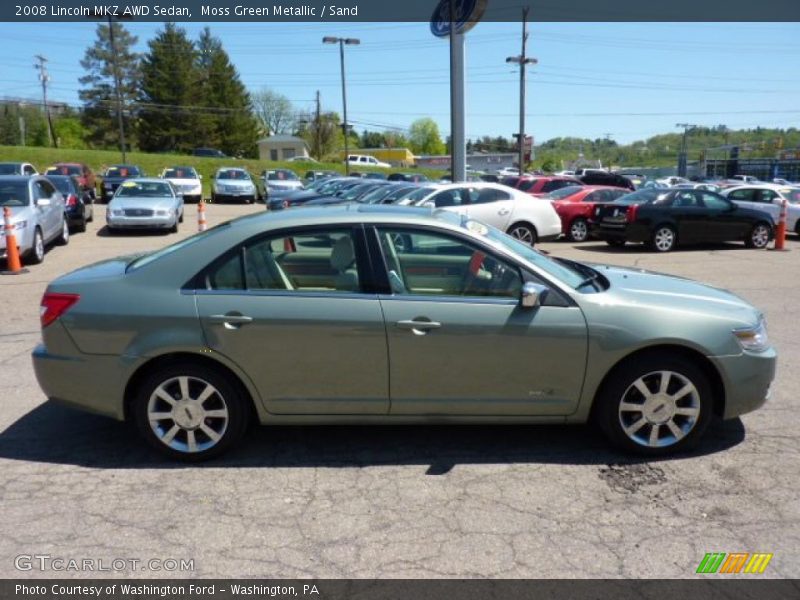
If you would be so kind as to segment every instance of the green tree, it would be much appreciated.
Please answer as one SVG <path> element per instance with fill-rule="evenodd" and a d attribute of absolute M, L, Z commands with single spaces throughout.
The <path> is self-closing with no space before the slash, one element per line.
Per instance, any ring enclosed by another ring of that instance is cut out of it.
<path fill-rule="evenodd" d="M 139 98 L 139 135 L 141 148 L 146 151 L 157 152 L 170 151 L 187 152 L 198 145 L 198 131 L 202 131 L 205 125 L 197 108 L 198 90 L 200 83 L 197 65 L 198 51 L 183 29 L 172 23 L 166 23 L 163 30 L 157 33 L 156 37 L 148 42 L 149 50 L 142 58 L 141 67 L 142 77 Z"/>
<path fill-rule="evenodd" d="M 138 98 L 138 83 L 140 76 L 140 55 L 132 49 L 139 39 L 132 35 L 119 23 L 112 22 L 116 54 L 112 53 L 110 41 L 110 27 L 106 24 L 98 24 L 96 30 L 96 41 L 86 51 L 81 64 L 87 73 L 78 80 L 83 87 L 79 92 L 79 97 L 83 105 L 81 120 L 86 131 L 85 137 L 90 146 L 96 148 L 106 148 L 119 147 L 117 104 L 114 83 L 114 69 L 112 57 L 116 56 L 116 65 L 119 75 L 126 140 L 127 144 L 132 147 L 136 145 L 136 125 L 132 109 L 125 110 Z"/>
<path fill-rule="evenodd" d="M 340 154 L 344 146 L 344 139 L 339 115 L 334 112 L 327 112 L 320 115 L 318 120 L 315 114 L 305 114 L 298 122 L 303 124 L 297 133 L 305 140 L 309 147 L 311 156 L 319 160 L 331 159 L 337 162 L 342 158 Z"/>
<path fill-rule="evenodd" d="M 441 138 L 439 131 L 438 126 L 434 120 L 430 118 L 420 118 L 413 122 L 409 129 L 409 139 L 412 152 L 419 155 L 431 155 L 444 154 L 445 150 L 445 145 Z"/>
<path fill-rule="evenodd" d="M 386 141 L 383 133 L 375 131 L 364 130 L 361 135 L 359 141 L 360 148 L 380 148 L 386 146 Z"/>
<path fill-rule="evenodd" d="M 202 145 L 216 147 L 233 156 L 255 157 L 258 132 L 258 126 L 251 109 L 251 99 L 227 53 L 219 39 L 212 36 L 207 26 L 201 34 L 197 46 L 197 66 L 200 80 L 199 95 L 200 106 L 198 113 L 199 130 L 205 137 L 201 139 Z"/>
<path fill-rule="evenodd" d="M 286 134 L 295 131 L 297 127 L 297 112 L 288 97 L 266 88 L 252 94 L 253 109 L 262 135 Z"/>

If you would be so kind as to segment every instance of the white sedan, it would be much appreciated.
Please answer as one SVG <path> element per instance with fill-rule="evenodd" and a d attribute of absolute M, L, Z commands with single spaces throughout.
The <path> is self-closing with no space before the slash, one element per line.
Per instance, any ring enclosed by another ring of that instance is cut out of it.
<path fill-rule="evenodd" d="M 786 231 L 793 231 L 800 236 L 800 188 L 775 184 L 755 184 L 736 186 L 725 190 L 721 193 L 734 203 L 743 207 L 761 210 L 769 213 L 777 225 L 782 203 L 785 198 L 788 202 Z"/>
<path fill-rule="evenodd" d="M 168 180 L 183 197 L 185 202 L 194 202 L 199 203 L 202 198 L 202 178 L 193 167 L 180 166 L 166 168 L 162 171 L 160 178 Z"/>
<path fill-rule="evenodd" d="M 417 200 L 415 204 L 436 207 L 460 213 L 497 228 L 530 245 L 540 241 L 557 238 L 561 232 L 561 221 L 550 200 L 534 198 L 523 192 L 500 184 L 471 182 L 443 185 Z"/>

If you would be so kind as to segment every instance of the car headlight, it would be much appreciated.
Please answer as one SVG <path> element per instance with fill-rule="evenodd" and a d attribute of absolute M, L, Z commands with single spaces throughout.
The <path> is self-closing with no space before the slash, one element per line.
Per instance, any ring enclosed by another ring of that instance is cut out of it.
<path fill-rule="evenodd" d="M 24 229 L 27 225 L 27 221 L 25 220 L 21 220 L 23 221 L 18 221 L 13 225 L 15 229 Z"/>
<path fill-rule="evenodd" d="M 124 216 L 124 210 L 120 209 L 116 209 L 111 211 L 113 216 Z"/>
<path fill-rule="evenodd" d="M 761 352 L 765 350 L 769 347 L 769 340 L 765 320 L 762 318 L 756 326 L 752 327 L 736 329 L 733 332 L 737 339 L 741 347 L 745 350 L 755 352 Z"/>

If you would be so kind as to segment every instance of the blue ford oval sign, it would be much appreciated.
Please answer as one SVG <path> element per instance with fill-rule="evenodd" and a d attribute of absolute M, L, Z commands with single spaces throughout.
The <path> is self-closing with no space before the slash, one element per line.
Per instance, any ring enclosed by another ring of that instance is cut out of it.
<path fill-rule="evenodd" d="M 432 34 L 437 37 L 448 37 L 450 34 L 450 2 L 455 2 L 455 16 L 454 21 L 456 33 L 464 33 L 472 28 L 479 21 L 486 9 L 487 0 L 440 0 L 432 15 L 430 25 Z"/>

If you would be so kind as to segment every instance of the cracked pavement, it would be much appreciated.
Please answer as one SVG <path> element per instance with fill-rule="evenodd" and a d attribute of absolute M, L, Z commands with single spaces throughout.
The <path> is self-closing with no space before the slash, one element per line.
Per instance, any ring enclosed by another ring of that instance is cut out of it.
<path fill-rule="evenodd" d="M 800 384 L 797 365 L 800 360 L 800 238 L 789 235 L 786 253 L 746 250 L 740 243 L 696 248 L 659 256 L 639 248 L 613 249 L 601 243 L 543 243 L 543 249 L 578 260 L 635 266 L 688 277 L 732 290 L 765 311 L 772 341 L 779 351 L 778 375 L 769 403 L 739 420 L 713 424 L 705 442 L 691 454 L 652 463 L 614 453 L 591 427 L 543 426 L 254 427 L 243 444 L 218 461 L 201 465 L 171 464 L 150 452 L 129 425 L 47 404 L 35 381 L 29 354 L 39 340 L 38 303 L 48 281 L 65 272 L 105 257 L 166 245 L 177 237 L 142 234 L 108 237 L 103 235 L 104 207 L 98 206 L 96 221 L 66 246 L 50 249 L 44 263 L 19 276 L 0 278 L 3 313 L 0 330 L 0 501 L 0 577 L 55 577 L 62 573 L 15 570 L 14 558 L 23 553 L 68 558 L 194 559 L 194 572 L 135 571 L 66 573 L 68 577 L 125 576 L 136 577 L 409 578 L 690 577 L 706 552 L 774 552 L 764 577 L 800 578 L 800 504 L 796 489 L 800 474 L 800 410 L 791 407 Z M 209 225 L 263 207 L 208 206 Z M 194 231 L 193 206 L 189 206 L 179 238 Z"/>

